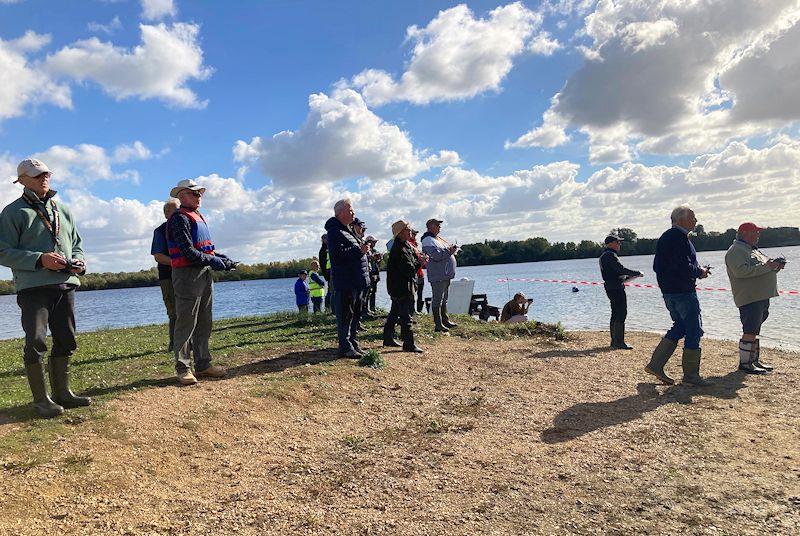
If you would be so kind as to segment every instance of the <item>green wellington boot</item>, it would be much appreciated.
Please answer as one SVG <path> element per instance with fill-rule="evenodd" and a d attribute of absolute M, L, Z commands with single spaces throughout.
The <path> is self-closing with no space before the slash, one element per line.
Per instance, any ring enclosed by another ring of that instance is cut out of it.
<path fill-rule="evenodd" d="M 657 377 L 666 385 L 672 385 L 675 383 L 673 379 L 666 375 L 664 371 L 664 367 L 674 352 L 677 347 L 677 342 L 664 337 L 659 343 L 653 353 L 650 362 L 644 367 L 647 373 Z"/>
<path fill-rule="evenodd" d="M 51 356 L 48 360 L 48 364 L 53 400 L 65 408 L 73 408 L 91 405 L 91 399 L 87 397 L 76 396 L 69 388 L 69 375 L 68 368 L 69 358 L 66 356 L 55 357 Z"/>
<path fill-rule="evenodd" d="M 712 383 L 702 378 L 699 373 L 701 357 L 701 349 L 690 349 L 684 348 L 683 351 L 682 361 L 683 373 L 683 383 L 703 387 L 712 385 Z"/>
<path fill-rule="evenodd" d="M 42 363 L 25 363 L 26 374 L 33 397 L 33 405 L 34 409 L 38 415 L 44 418 L 52 418 L 62 414 L 65 411 L 63 407 L 55 403 L 48 395 L 44 378 L 44 371 Z"/>

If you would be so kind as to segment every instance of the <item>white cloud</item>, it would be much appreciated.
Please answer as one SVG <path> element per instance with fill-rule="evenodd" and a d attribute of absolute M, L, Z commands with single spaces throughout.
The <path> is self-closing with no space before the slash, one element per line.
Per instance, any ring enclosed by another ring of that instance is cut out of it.
<path fill-rule="evenodd" d="M 149 21 L 156 21 L 166 17 L 175 17 L 177 14 L 177 8 L 173 0 L 141 0 L 142 12 L 142 18 Z"/>
<path fill-rule="evenodd" d="M 795 53 L 800 42 L 800 3 L 796 0 L 774 0 L 766 3 L 743 0 L 709 0 L 704 2 L 627 0 L 597 2 L 578 35 L 590 39 L 591 46 L 580 45 L 586 53 L 586 61 L 566 82 L 543 117 L 542 124 L 510 143 L 508 147 L 553 146 L 554 142 L 566 142 L 553 128 L 576 129 L 588 134 L 593 161 L 625 160 L 632 151 L 621 146 L 634 144 L 640 153 L 681 154 L 717 150 L 733 140 L 768 133 L 800 119 L 800 106 L 796 97 L 800 84 L 800 57 Z M 613 144 L 608 145 L 607 131 L 614 131 Z"/>
<path fill-rule="evenodd" d="M 91 31 L 97 33 L 104 33 L 110 35 L 123 28 L 120 18 L 116 15 L 111 21 L 105 24 L 100 23 L 93 21 L 87 23 L 87 28 Z"/>
<path fill-rule="evenodd" d="M 40 50 L 50 42 L 50 36 L 28 31 L 22 37 L 7 41 L 0 39 L 0 70 L 3 74 L 3 81 L 0 85 L 0 120 L 21 116 L 32 106 L 47 103 L 63 108 L 72 108 L 70 87 L 55 82 L 36 65 L 29 62 L 27 55 Z"/>
<path fill-rule="evenodd" d="M 32 155 L 47 164 L 53 172 L 53 183 L 56 188 L 62 185 L 87 185 L 98 180 L 128 180 L 138 184 L 139 174 L 134 170 L 115 170 L 116 166 L 136 160 L 145 160 L 152 157 L 151 151 L 138 140 L 131 144 L 118 145 L 109 153 L 105 148 L 90 144 L 81 144 L 74 147 L 55 145 L 46 150 Z"/>
<path fill-rule="evenodd" d="M 235 160 L 246 165 L 257 163 L 265 175 L 273 179 L 277 186 L 294 187 L 315 183 L 340 181 L 344 179 L 366 177 L 373 179 L 383 179 L 411 177 L 430 168 L 460 162 L 458 154 L 452 151 L 443 151 L 431 157 L 423 151 L 415 150 L 407 135 L 395 125 L 386 122 L 369 110 L 361 95 L 351 89 L 335 89 L 331 96 L 321 93 L 309 96 L 309 115 L 297 131 L 282 131 L 269 138 L 254 137 L 249 143 L 239 140 L 233 150 Z"/>
<path fill-rule="evenodd" d="M 199 26 L 185 23 L 176 23 L 172 25 L 140 25 L 142 43 L 131 50 L 121 48 L 95 38 L 76 42 L 47 57 L 44 65 L 48 72 L 81 81 L 92 81 L 97 83 L 109 94 L 118 100 L 134 97 L 142 99 L 158 98 L 173 106 L 187 108 L 203 108 L 207 101 L 200 101 L 195 93 L 185 85 L 192 80 L 204 80 L 211 75 L 212 70 L 203 64 L 203 52 L 198 41 Z"/>
<path fill-rule="evenodd" d="M 535 54 L 546 56 L 550 56 L 557 50 L 561 49 L 562 46 L 557 39 L 553 39 L 548 32 L 543 31 L 530 41 L 528 45 L 528 50 Z"/>
<path fill-rule="evenodd" d="M 360 90 L 370 105 L 380 105 L 393 101 L 407 101 L 417 104 L 470 98 L 487 91 L 499 91 L 502 82 L 512 68 L 514 58 L 525 51 L 527 41 L 541 22 L 541 15 L 528 9 L 519 1 L 492 10 L 486 18 L 476 18 L 471 10 L 464 4 L 442 11 L 423 29 L 413 25 L 407 29 L 407 40 L 414 43 L 413 54 L 406 70 L 396 82 L 389 73 L 382 70 L 368 69 L 355 76 L 350 83 Z M 539 50 L 547 51 L 555 45 L 540 35 Z"/>

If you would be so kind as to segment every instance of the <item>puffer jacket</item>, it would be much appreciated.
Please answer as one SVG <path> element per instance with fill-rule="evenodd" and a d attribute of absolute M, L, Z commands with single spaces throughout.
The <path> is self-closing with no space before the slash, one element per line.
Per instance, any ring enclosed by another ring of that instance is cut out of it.
<path fill-rule="evenodd" d="M 360 242 L 350 229 L 333 216 L 326 222 L 325 227 L 328 237 L 328 252 L 331 263 L 331 280 L 333 284 L 334 291 L 349 291 L 364 290 L 370 285 L 369 264 L 367 256 L 361 250 Z"/>

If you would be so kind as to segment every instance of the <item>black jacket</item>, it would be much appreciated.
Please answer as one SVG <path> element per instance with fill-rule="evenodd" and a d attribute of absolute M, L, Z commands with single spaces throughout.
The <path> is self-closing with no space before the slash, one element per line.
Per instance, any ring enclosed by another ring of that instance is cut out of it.
<path fill-rule="evenodd" d="M 610 248 L 605 248 L 599 257 L 599 261 L 602 277 L 604 281 L 604 285 L 606 289 L 624 289 L 623 281 L 621 276 L 630 276 L 639 275 L 638 271 L 631 270 L 624 267 L 619 260 L 617 252 Z"/>
<path fill-rule="evenodd" d="M 327 246 L 324 244 L 322 244 L 319 251 L 318 255 L 318 259 L 320 264 L 320 271 L 326 279 L 330 279 L 330 272 L 327 268 L 328 250 Z"/>
<path fill-rule="evenodd" d="M 695 292 L 696 279 L 700 276 L 701 268 L 697 260 L 696 250 L 686 234 L 680 228 L 673 227 L 663 233 L 657 242 L 653 268 L 656 273 L 658 284 L 663 294 L 686 293 Z"/>
<path fill-rule="evenodd" d="M 330 280 L 335 291 L 350 291 L 366 289 L 370 285 L 368 258 L 361 250 L 360 242 L 350 229 L 342 224 L 337 218 L 333 217 L 326 222 L 325 227 L 328 237 L 328 252 L 331 262 L 331 275 Z"/>
<path fill-rule="evenodd" d="M 414 298 L 416 291 L 416 274 L 421 265 L 419 258 L 412 246 L 407 242 L 396 238 L 389 254 L 387 266 L 387 289 L 388 293 L 392 299 Z"/>

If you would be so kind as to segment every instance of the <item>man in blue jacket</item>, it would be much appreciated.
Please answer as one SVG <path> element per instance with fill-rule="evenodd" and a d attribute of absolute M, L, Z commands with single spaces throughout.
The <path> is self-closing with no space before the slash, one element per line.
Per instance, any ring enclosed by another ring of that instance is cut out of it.
<path fill-rule="evenodd" d="M 698 223 L 694 213 L 690 207 L 683 205 L 674 209 L 671 214 L 672 228 L 663 233 L 657 243 L 653 267 L 667 308 L 674 324 L 657 346 L 645 371 L 657 377 L 664 383 L 670 385 L 675 383 L 664 371 L 664 366 L 676 349 L 679 338 L 684 338 L 684 346 L 682 359 L 683 383 L 699 386 L 707 386 L 711 383 L 702 378 L 699 373 L 701 355 L 700 340 L 703 334 L 700 306 L 695 287 L 696 280 L 708 277 L 710 269 L 699 265 L 695 249 L 688 236 Z"/>
<path fill-rule="evenodd" d="M 331 301 L 336 318 L 340 354 L 346 357 L 359 357 L 363 355 L 356 339 L 359 320 L 363 303 L 363 296 L 370 283 L 368 258 L 369 245 L 358 240 L 350 226 L 356 217 L 349 199 L 341 199 L 334 206 L 334 216 L 325 223 L 328 240 L 328 252 L 331 265 L 331 279 L 333 290 Z"/>

